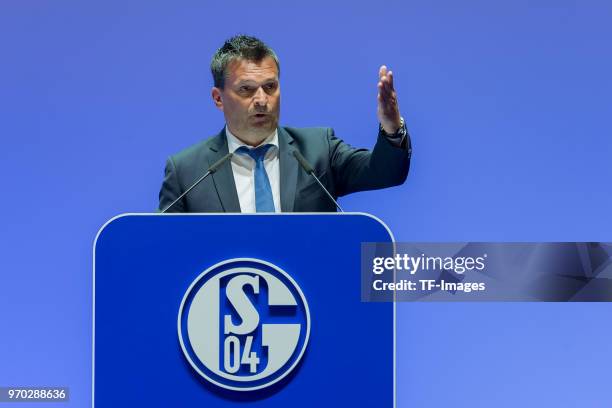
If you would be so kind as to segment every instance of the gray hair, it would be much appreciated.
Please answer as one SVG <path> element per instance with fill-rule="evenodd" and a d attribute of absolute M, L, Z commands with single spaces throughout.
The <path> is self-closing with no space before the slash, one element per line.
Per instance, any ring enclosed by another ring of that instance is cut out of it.
<path fill-rule="evenodd" d="M 275 61 L 278 71 L 280 77 L 280 67 L 278 58 L 275 52 L 268 46 L 260 40 L 254 37 L 245 35 L 237 35 L 226 40 L 222 47 L 218 49 L 212 57 L 211 66 L 211 71 L 215 87 L 223 89 L 225 84 L 226 70 L 228 65 L 232 62 L 239 59 L 244 59 L 250 61 L 259 62 L 267 57 L 271 57 Z"/>

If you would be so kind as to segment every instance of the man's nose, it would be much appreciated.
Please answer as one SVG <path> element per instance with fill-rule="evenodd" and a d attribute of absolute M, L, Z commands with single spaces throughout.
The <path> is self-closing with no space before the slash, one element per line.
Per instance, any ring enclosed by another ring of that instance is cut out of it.
<path fill-rule="evenodd" d="M 262 106 L 266 106 L 268 101 L 268 96 L 261 86 L 256 90 L 254 97 L 254 101 L 255 105 Z"/>

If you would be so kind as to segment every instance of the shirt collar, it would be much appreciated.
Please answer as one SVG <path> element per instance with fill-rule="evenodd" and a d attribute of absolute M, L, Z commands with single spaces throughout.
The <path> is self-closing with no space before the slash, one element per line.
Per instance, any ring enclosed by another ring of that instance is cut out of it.
<path fill-rule="evenodd" d="M 246 144 L 241 141 L 235 136 L 231 132 L 226 124 L 225 130 L 227 138 L 228 148 L 229 153 L 234 153 L 238 148 L 242 146 L 246 146 L 249 148 L 254 148 Z M 279 146 L 278 143 L 278 133 L 276 128 L 273 133 L 264 140 L 259 146 L 266 144 L 272 144 L 277 150 Z"/>

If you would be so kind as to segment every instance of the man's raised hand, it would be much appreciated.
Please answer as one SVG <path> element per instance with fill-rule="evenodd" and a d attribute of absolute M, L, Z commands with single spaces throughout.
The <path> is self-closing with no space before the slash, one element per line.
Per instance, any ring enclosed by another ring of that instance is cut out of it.
<path fill-rule="evenodd" d="M 378 101 L 377 113 L 378 119 L 384 130 L 387 134 L 393 134 L 401 127 L 401 119 L 397 99 L 397 94 L 394 88 L 392 71 L 388 71 L 386 66 L 382 65 L 379 70 L 378 95 L 377 97 Z"/>

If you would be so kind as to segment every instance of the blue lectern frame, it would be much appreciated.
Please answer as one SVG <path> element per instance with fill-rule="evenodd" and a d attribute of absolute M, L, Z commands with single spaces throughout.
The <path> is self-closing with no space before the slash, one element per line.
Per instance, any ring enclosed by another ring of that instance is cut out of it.
<path fill-rule="evenodd" d="M 393 242 L 393 236 L 387 226 L 374 216 L 361 213 L 295 214 L 124 214 L 110 220 L 99 230 L 94 246 L 94 290 L 92 406 L 97 408 L 142 406 L 153 407 L 228 406 L 246 405 L 257 407 L 366 406 L 395 407 L 395 303 L 362 303 L 360 299 L 360 254 L 362 242 Z M 245 392 L 226 390 L 208 382 L 195 372 L 181 352 L 176 326 L 180 303 L 194 279 L 212 265 L 232 258 L 255 258 L 277 265 L 292 276 L 306 294 L 311 311 L 312 329 L 306 351 L 293 371 L 277 384 L 261 390 Z"/>

